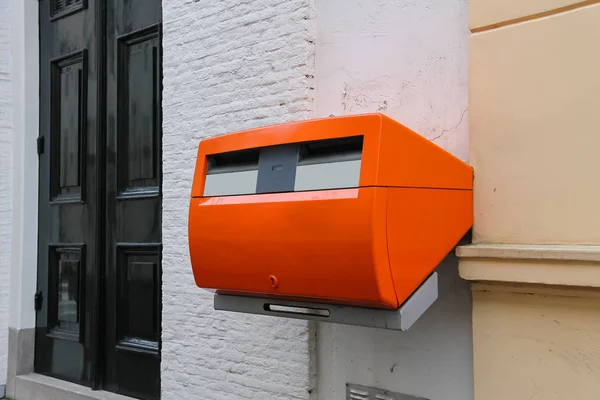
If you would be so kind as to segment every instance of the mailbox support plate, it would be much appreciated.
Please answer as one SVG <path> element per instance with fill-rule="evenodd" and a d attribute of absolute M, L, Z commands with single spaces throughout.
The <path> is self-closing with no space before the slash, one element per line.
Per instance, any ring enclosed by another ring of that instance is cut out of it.
<path fill-rule="evenodd" d="M 298 301 L 278 300 L 280 299 L 214 294 L 214 309 L 218 310 L 289 318 L 368 327 L 402 331 L 408 330 L 431 306 L 438 299 L 438 276 L 435 271 L 422 284 L 397 310 L 378 309 Z"/>

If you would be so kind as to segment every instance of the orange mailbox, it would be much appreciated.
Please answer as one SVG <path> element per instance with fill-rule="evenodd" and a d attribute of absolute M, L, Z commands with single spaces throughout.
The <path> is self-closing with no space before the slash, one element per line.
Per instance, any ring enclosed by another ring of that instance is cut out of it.
<path fill-rule="evenodd" d="M 382 114 L 354 116 L 335 117 L 270 126 L 206 139 L 200 142 L 192 188 L 189 216 L 189 249 L 195 282 L 198 286 L 215 292 L 215 309 L 290 317 L 405 330 L 437 299 L 437 277 L 435 268 L 472 226 L 472 168 L 423 137 Z"/>

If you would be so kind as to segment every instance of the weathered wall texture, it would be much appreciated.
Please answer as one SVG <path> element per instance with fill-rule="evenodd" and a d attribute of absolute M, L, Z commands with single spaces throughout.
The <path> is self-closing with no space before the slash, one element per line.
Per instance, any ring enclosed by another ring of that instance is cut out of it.
<path fill-rule="evenodd" d="M 307 399 L 309 395 L 309 330 L 306 322 L 237 315 L 213 311 L 212 295 L 197 288 L 192 277 L 187 245 L 187 216 L 191 183 L 198 144 L 201 138 L 262 125 L 309 118 L 313 116 L 314 34 L 313 8 L 309 0 L 248 1 L 230 0 L 211 2 L 170 0 L 163 2 L 164 89 L 163 94 L 164 185 L 163 226 L 163 339 L 162 387 L 164 399 Z"/>
<path fill-rule="evenodd" d="M 463 0 L 409 0 L 400 2 L 388 0 L 372 2 L 353 0 L 331 0 L 317 2 L 316 111 L 317 116 L 336 115 L 381 111 L 431 140 L 464 160 L 468 159 L 467 26 L 467 2 Z M 318 331 L 318 386 L 320 400 L 340 400 L 344 398 L 346 381 L 373 386 L 436 400 L 467 400 L 473 398 L 471 297 L 468 283 L 458 278 L 456 258 L 449 256 L 440 267 L 440 298 L 417 324 L 405 333 L 326 324 L 320 325 Z"/>
<path fill-rule="evenodd" d="M 463 160 L 468 158 L 468 122 L 467 37 L 467 0 L 415 0 L 393 1 L 328 0 L 317 2 L 316 115 L 321 116 L 381 111 L 438 144 Z"/>
<path fill-rule="evenodd" d="M 0 254 L 0 385 L 4 385 L 6 381 L 7 366 L 8 332 L 10 277 L 11 241 L 12 165 L 12 98 L 10 43 L 11 43 L 10 0 L 0 0 L 0 243 L 2 247 Z"/>

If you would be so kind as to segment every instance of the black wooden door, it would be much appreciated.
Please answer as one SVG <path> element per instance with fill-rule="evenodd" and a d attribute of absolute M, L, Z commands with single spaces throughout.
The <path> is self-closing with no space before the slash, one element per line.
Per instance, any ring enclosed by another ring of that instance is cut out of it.
<path fill-rule="evenodd" d="M 129 395 L 141 395 L 145 398 L 157 398 L 160 389 L 161 275 L 161 88 L 161 17 L 160 0 L 108 0 L 107 50 L 107 113 L 108 117 L 107 156 L 107 225 L 106 236 L 108 268 L 106 276 L 107 299 L 106 340 L 106 383 L 110 390 Z"/>
<path fill-rule="evenodd" d="M 35 359 L 35 371 L 86 385 L 92 385 L 96 373 L 98 332 L 92 328 L 98 325 L 98 273 L 102 264 L 103 250 L 97 233 L 102 193 L 97 190 L 102 178 L 102 117 L 99 113 L 99 97 L 101 42 L 100 5 L 98 0 L 45 0 L 40 2 L 40 79 L 39 200 L 38 281 Z"/>
<path fill-rule="evenodd" d="M 104 389 L 143 399 L 160 399 L 161 235 L 161 0 L 40 0 L 40 149 L 38 279 L 35 362 L 35 371 L 99 389 Z"/>

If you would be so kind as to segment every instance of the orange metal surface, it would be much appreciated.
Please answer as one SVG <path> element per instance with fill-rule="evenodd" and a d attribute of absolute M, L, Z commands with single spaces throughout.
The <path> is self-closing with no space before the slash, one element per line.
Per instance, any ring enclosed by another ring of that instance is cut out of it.
<path fill-rule="evenodd" d="M 428 188 L 445 189 L 464 189 L 471 190 L 473 186 L 473 172 L 470 166 L 424 137 L 414 132 L 388 117 L 382 116 L 382 123 L 379 155 L 376 184 L 378 186 Z"/>
<path fill-rule="evenodd" d="M 380 308 L 396 308 L 408 298 L 472 226 L 472 168 L 416 133 L 379 113 L 347 117 L 336 117 L 272 126 L 206 139 L 200 143 L 190 202 L 188 236 L 194 278 L 199 287 L 219 292 L 339 303 Z M 364 136 L 359 188 L 352 189 L 213 197 L 202 197 L 208 155 L 280 144 L 360 135 Z"/>
<path fill-rule="evenodd" d="M 202 288 L 259 294 L 284 295 L 288 297 L 333 300 L 365 306 L 394 308 L 398 306 L 389 266 L 386 239 L 386 188 L 363 188 L 325 191 L 269 194 L 192 199 L 189 220 L 190 253 L 196 284 Z M 271 277 L 276 277 L 275 288 Z"/>
<path fill-rule="evenodd" d="M 388 193 L 387 226 L 388 250 L 392 276 L 394 281 L 397 297 L 400 303 L 407 299 L 432 272 L 470 228 L 473 220 L 472 205 L 472 190 L 451 190 L 404 188 L 389 188 Z"/>

